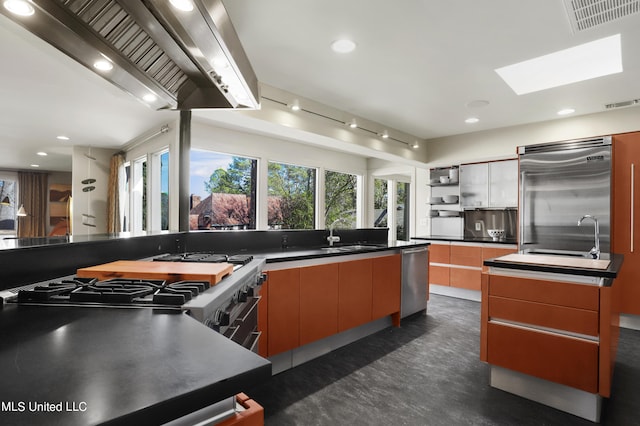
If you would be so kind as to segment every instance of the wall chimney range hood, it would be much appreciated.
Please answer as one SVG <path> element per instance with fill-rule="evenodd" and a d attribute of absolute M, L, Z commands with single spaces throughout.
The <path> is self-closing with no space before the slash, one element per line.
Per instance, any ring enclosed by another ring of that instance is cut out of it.
<path fill-rule="evenodd" d="M 259 108 L 259 89 L 258 81 L 221 0 L 191 0 L 194 10 L 184 11 L 174 8 L 168 0 L 30 0 L 36 12 L 29 16 L 17 16 L 0 7 L 1 13 L 72 58 L 155 109 L 172 109 L 185 110 L 211 108 Z M 96 70 L 95 63 L 99 60 L 106 61 L 110 70 Z"/>

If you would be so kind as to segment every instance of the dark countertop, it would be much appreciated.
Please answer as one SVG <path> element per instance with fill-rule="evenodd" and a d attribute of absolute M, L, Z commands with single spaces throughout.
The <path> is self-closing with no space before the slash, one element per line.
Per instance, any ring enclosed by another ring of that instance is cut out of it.
<path fill-rule="evenodd" d="M 426 240 L 437 241 L 458 242 L 481 243 L 503 244 L 508 245 L 514 245 L 518 242 L 514 239 L 506 239 L 495 241 L 489 237 L 485 238 L 473 237 L 475 238 L 462 237 L 440 236 L 435 235 L 431 236 L 418 236 L 410 238 L 413 240 Z"/>
<path fill-rule="evenodd" d="M 268 361 L 234 343 L 183 313 L 160 313 L 151 309 L 79 308 L 5 305 L 0 311 L 0 363 L 3 367 L 0 395 L 2 425 L 64 425 L 117 424 L 156 425 L 234 395 L 271 377 L 271 367 Z M 63 411 L 33 411 L 34 403 L 48 403 L 52 408 L 62 407 Z M 73 408 L 87 411 L 65 411 Z"/>
<path fill-rule="evenodd" d="M 572 266 L 560 266 L 546 265 L 527 263 L 520 263 L 501 261 L 500 257 L 492 259 L 488 259 L 483 262 L 485 266 L 519 270 L 525 270 L 539 272 L 548 272 L 572 275 L 576 275 L 607 278 L 612 279 L 616 277 L 622 267 L 623 259 L 623 255 L 619 254 L 611 254 L 610 257 L 611 262 L 606 270 L 583 268 Z"/>
<path fill-rule="evenodd" d="M 387 243 L 374 244 L 364 243 L 353 243 L 335 244 L 332 248 L 326 247 L 290 247 L 283 249 L 264 251 L 251 252 L 254 256 L 265 258 L 267 263 L 271 263 L 312 259 L 319 258 L 378 252 L 418 247 L 425 247 L 431 244 L 427 242 L 403 241 L 392 241 Z M 351 247 L 358 247 L 355 249 L 348 249 Z"/>

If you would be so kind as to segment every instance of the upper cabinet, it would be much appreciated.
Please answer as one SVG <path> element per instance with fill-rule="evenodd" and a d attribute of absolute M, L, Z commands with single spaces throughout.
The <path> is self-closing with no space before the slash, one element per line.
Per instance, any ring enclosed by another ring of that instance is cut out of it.
<path fill-rule="evenodd" d="M 496 208 L 517 207 L 518 201 L 518 165 L 517 160 L 496 161 L 485 163 L 466 164 L 460 166 L 460 202 L 462 208 Z"/>
<path fill-rule="evenodd" d="M 477 163 L 473 164 L 460 165 L 460 186 L 461 206 L 464 208 L 475 208 L 488 207 L 489 203 L 489 189 L 488 185 L 489 179 L 489 170 L 488 163 Z"/>
<path fill-rule="evenodd" d="M 517 207 L 518 203 L 518 160 L 508 160 L 506 161 L 498 161 L 489 163 L 489 177 L 490 181 L 489 190 L 489 207 Z"/>

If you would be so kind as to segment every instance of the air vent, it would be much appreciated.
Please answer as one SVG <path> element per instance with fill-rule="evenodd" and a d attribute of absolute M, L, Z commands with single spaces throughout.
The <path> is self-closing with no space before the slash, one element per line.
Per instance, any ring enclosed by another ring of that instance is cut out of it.
<path fill-rule="evenodd" d="M 177 96 L 181 87 L 189 79 L 185 74 L 138 24 L 118 3 L 102 0 L 62 0 L 62 4 L 98 34 L 116 50 L 122 53 L 133 65 L 153 79 L 173 95 Z"/>
<path fill-rule="evenodd" d="M 640 0 L 564 0 L 565 6 L 572 29 L 574 33 L 598 26 L 605 23 L 617 20 L 626 16 L 638 13 L 640 10 Z"/>
<path fill-rule="evenodd" d="M 605 109 L 613 109 L 626 107 L 639 105 L 640 103 L 640 99 L 633 99 L 635 100 L 631 100 L 620 102 L 607 104 L 605 105 Z"/>

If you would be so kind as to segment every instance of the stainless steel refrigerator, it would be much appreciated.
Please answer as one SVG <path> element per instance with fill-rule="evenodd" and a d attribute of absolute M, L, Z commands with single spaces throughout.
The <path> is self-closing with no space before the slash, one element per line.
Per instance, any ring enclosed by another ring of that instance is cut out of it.
<path fill-rule="evenodd" d="M 607 258 L 610 251 L 611 183 L 611 136 L 599 138 L 523 146 L 518 148 L 520 173 L 519 250 L 523 253 L 550 253 L 587 256 L 595 243 L 595 221 L 590 218 L 578 225 L 579 220 L 587 214 L 598 219 L 601 258 Z"/>

